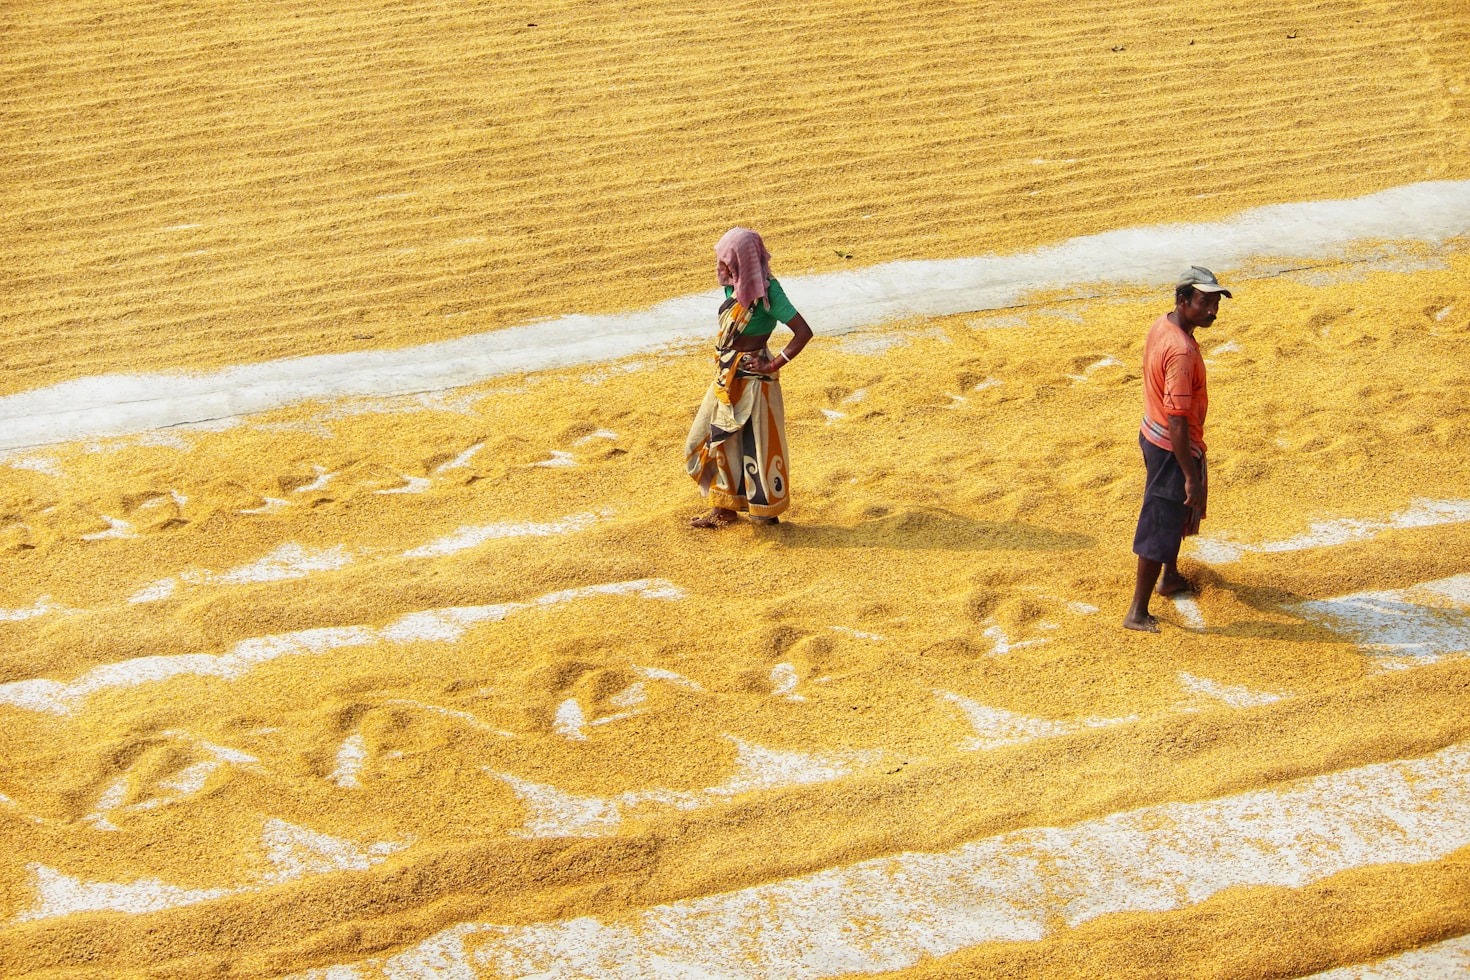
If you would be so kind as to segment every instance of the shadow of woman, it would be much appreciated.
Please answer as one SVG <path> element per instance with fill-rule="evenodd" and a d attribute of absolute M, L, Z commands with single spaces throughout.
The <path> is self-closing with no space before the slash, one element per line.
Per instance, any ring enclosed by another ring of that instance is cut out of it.
<path fill-rule="evenodd" d="M 901 508 L 854 525 L 781 524 L 771 530 L 779 532 L 782 543 L 793 548 L 883 548 L 903 550 L 940 550 L 963 551 L 1000 550 L 1025 551 L 1073 551 L 1096 547 L 1097 541 L 1089 535 L 1034 526 L 1016 522 L 993 522 L 976 520 L 941 508 Z"/>

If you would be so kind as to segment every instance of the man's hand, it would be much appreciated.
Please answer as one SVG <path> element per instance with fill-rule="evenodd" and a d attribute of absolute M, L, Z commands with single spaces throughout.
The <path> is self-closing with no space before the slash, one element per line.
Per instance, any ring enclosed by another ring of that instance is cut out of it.
<path fill-rule="evenodd" d="M 1190 446 L 1187 418 L 1182 415 L 1172 415 L 1167 419 L 1173 453 L 1185 478 L 1185 505 L 1193 509 L 1198 518 L 1205 518 L 1207 510 L 1207 480 L 1197 459 L 1193 456 Z"/>
<path fill-rule="evenodd" d="M 1185 503 L 1186 513 L 1183 530 L 1183 535 L 1187 537 L 1198 534 L 1201 520 L 1206 516 L 1207 494 L 1207 480 L 1203 479 L 1196 480 L 1187 476 L 1185 482 Z"/>
<path fill-rule="evenodd" d="M 1185 506 L 1193 509 L 1201 519 L 1207 515 L 1207 498 L 1208 494 L 1207 481 L 1186 476 L 1185 483 Z"/>

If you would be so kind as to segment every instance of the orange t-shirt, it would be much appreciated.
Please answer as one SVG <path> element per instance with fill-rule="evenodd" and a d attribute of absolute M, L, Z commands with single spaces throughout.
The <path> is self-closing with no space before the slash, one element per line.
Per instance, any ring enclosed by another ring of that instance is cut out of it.
<path fill-rule="evenodd" d="M 1185 331 L 1171 322 L 1166 314 L 1159 317 L 1150 328 L 1145 340 L 1143 369 L 1144 389 L 1144 417 L 1140 431 L 1149 442 L 1172 453 L 1168 422 L 1170 416 L 1186 416 L 1190 442 L 1196 454 L 1204 455 L 1203 427 L 1208 404 L 1205 367 L 1198 343 Z"/>

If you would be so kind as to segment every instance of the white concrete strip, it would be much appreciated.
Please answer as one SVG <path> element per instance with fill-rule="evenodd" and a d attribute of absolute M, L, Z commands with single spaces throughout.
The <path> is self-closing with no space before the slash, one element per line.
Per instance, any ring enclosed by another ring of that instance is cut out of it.
<path fill-rule="evenodd" d="M 375 491 L 380 495 L 415 494 L 427 492 L 431 485 L 430 478 L 403 474 L 405 482 L 402 486 Z"/>
<path fill-rule="evenodd" d="M 1455 523 L 1470 522 L 1470 500 L 1438 500 L 1418 499 L 1411 502 L 1409 509 L 1385 518 L 1346 519 L 1312 523 L 1310 532 L 1291 538 L 1272 542 L 1246 543 L 1226 538 L 1197 538 L 1187 546 L 1199 560 L 1213 564 L 1234 562 L 1247 553 L 1278 553 L 1333 546 L 1370 539 L 1385 531 L 1429 527 Z"/>
<path fill-rule="evenodd" d="M 320 833 L 276 819 L 269 819 L 265 823 L 263 841 L 270 866 L 262 882 L 268 886 L 297 880 L 306 876 L 337 872 L 366 870 L 408 847 L 412 840 L 393 842 L 376 842 L 365 847 L 354 842 Z"/>
<path fill-rule="evenodd" d="M 845 355 L 878 356 L 884 355 L 896 349 L 905 347 L 917 340 L 930 339 L 948 342 L 949 338 L 944 330 L 936 327 L 924 331 L 867 333 L 843 338 L 834 346 L 837 352 Z M 850 330 L 869 324 L 855 324 Z M 875 267 L 880 270 L 888 267 Z M 840 333 L 843 331 L 824 331 Z M 925 263 L 913 263 L 920 266 Z"/>
<path fill-rule="evenodd" d="M 128 598 L 130 605 L 160 601 L 173 595 L 181 582 L 205 586 L 228 586 L 295 580 L 315 573 L 344 569 L 366 553 L 362 548 L 351 552 L 344 546 L 321 549 L 309 549 L 294 543 L 288 543 L 247 565 L 219 573 L 195 569 L 149 584 Z M 453 534 L 404 552 L 403 557 L 417 558 L 436 557 L 475 547 L 487 541 L 510 537 L 555 535 L 583 530 L 613 512 L 604 510 L 598 513 L 576 514 L 555 522 L 509 522 L 480 526 L 462 526 Z M 34 610 L 0 610 L 0 621 L 10 618 L 18 619 L 60 610 L 55 606 L 43 605 L 45 596 Z"/>
<path fill-rule="evenodd" d="M 189 889 L 148 878 L 126 883 L 88 882 L 39 864 L 30 864 L 36 896 L 34 904 L 14 919 L 18 923 L 87 912 L 111 911 L 132 914 L 142 914 L 196 904 L 236 894 L 252 892 L 309 876 L 349 870 L 367 870 L 408 846 L 408 842 L 381 842 L 364 847 L 353 842 L 325 835 L 273 818 L 265 823 L 261 838 L 269 866 L 259 883 L 233 888 Z"/>
<path fill-rule="evenodd" d="M 528 464 L 533 467 L 554 468 L 573 468 L 578 465 L 573 453 L 557 450 L 552 450 L 549 459 Z"/>
<path fill-rule="evenodd" d="M 117 831 L 121 830 L 111 819 L 109 814 L 123 806 L 130 790 L 129 781 L 126 775 L 113 781 L 98 799 L 95 810 L 83 817 L 83 821 L 96 829 L 107 831 Z"/>
<path fill-rule="evenodd" d="M 66 474 L 53 458 L 42 456 L 34 456 L 15 453 L 0 453 L 0 464 L 13 468 L 32 471 L 53 477 L 65 478 Z"/>
<path fill-rule="evenodd" d="M 91 541 L 99 540 L 128 539 L 137 538 L 137 533 L 132 524 L 126 521 L 106 515 L 102 515 L 102 520 L 108 524 L 108 530 L 82 535 L 80 539 Z"/>
<path fill-rule="evenodd" d="M 144 587 L 127 600 L 131 605 L 163 600 L 174 594 L 180 581 L 194 585 L 221 586 L 268 583 L 293 580 L 306 577 L 317 572 L 339 570 L 353 563 L 355 557 L 343 546 L 313 550 L 288 542 L 248 565 L 219 573 L 202 570 L 187 570 L 175 578 L 164 579 Z"/>
<path fill-rule="evenodd" d="M 1221 702 L 1231 707 L 1240 708 L 1253 708 L 1276 702 L 1289 695 L 1253 691 L 1243 686 L 1223 684 L 1182 671 L 1178 676 L 1179 682 L 1186 690 Z"/>
<path fill-rule="evenodd" d="M 1076 728 L 1066 723 L 1022 715 L 979 703 L 954 693 L 939 691 L 940 696 L 959 707 L 977 734 L 958 746 L 965 751 L 981 751 L 1038 739 L 1070 734 Z"/>
<path fill-rule="evenodd" d="M 633 670 L 648 679 L 664 681 L 696 691 L 704 690 L 700 684 L 676 672 L 661 668 L 649 667 L 634 665 Z"/>
<path fill-rule="evenodd" d="M 1445 655 L 1470 652 L 1470 573 L 1394 590 L 1372 590 L 1330 599 L 1305 602 L 1295 607 L 1297 611 L 1353 638 L 1368 652 L 1385 658 L 1404 658 L 1404 662 L 1432 660 Z"/>
<path fill-rule="evenodd" d="M 287 543 L 251 564 L 217 574 L 203 573 L 185 573 L 182 578 L 190 583 L 232 585 L 286 581 L 305 577 L 315 572 L 337 570 L 352 564 L 353 558 L 344 545 L 340 545 L 327 549 L 312 550 L 293 543 Z"/>
<path fill-rule="evenodd" d="M 295 493 L 309 493 L 324 490 L 328 484 L 336 474 L 319 465 L 312 465 L 317 477 L 310 483 L 297 488 Z"/>
<path fill-rule="evenodd" d="M 572 741 L 584 741 L 588 738 L 585 730 L 587 723 L 585 715 L 579 701 L 574 698 L 568 698 L 559 705 L 556 711 L 552 729 L 555 734 Z"/>
<path fill-rule="evenodd" d="M 238 513 L 253 515 L 274 513 L 284 509 L 289 506 L 289 502 L 280 498 L 264 497 L 262 506 L 256 508 L 244 509 Z"/>
<path fill-rule="evenodd" d="M 173 799 L 189 796 L 199 792 L 204 788 L 210 775 L 221 767 L 221 763 L 212 759 L 206 759 L 189 765 L 172 776 L 159 782 L 159 787 L 172 792 L 173 797 L 154 797 L 139 804 L 138 809 L 153 809 L 173 801 Z"/>
<path fill-rule="evenodd" d="M 579 796 L 552 786 L 533 783 L 506 773 L 495 772 L 487 769 L 486 773 L 503 781 L 513 790 L 525 808 L 521 826 L 510 832 L 515 836 L 535 838 L 594 837 L 614 832 L 621 821 L 621 813 L 616 801 L 597 797 Z"/>
<path fill-rule="evenodd" d="M 484 448 L 484 443 L 475 443 L 462 452 L 453 459 L 439 466 L 433 471 L 437 474 L 455 469 L 467 467 L 471 458 Z"/>
<path fill-rule="evenodd" d="M 770 673 L 773 696 L 780 697 L 793 701 L 805 701 L 805 696 L 794 693 L 800 682 L 800 678 L 794 665 L 789 663 L 781 663 L 774 666 Z"/>
<path fill-rule="evenodd" d="M 578 439 L 574 442 L 574 446 L 584 446 L 599 440 L 614 441 L 618 439 L 617 433 L 606 429 L 598 429 L 592 433 Z"/>
<path fill-rule="evenodd" d="M 84 821 L 99 829 L 113 831 L 120 829 L 111 818 L 115 815 L 159 808 L 178 803 L 202 791 L 213 773 L 229 766 L 249 767 L 259 765 L 259 760 L 245 752 L 200 739 L 182 731 L 170 730 L 161 734 L 186 743 L 195 755 L 204 756 L 155 784 L 157 792 L 129 805 L 124 805 L 132 789 L 126 774 L 112 783 L 98 799 L 95 810 L 84 817 Z"/>
<path fill-rule="evenodd" d="M 630 709 L 646 703 L 648 695 L 646 685 L 642 682 L 633 682 L 628 687 L 609 698 L 609 703 L 621 708 Z"/>
<path fill-rule="evenodd" d="M 646 599 L 671 600 L 683 598 L 683 592 L 667 580 L 647 579 L 557 591 L 527 602 L 465 607 L 448 607 L 407 614 L 382 628 L 359 626 L 321 628 L 242 640 L 225 653 L 143 657 L 96 667 L 70 682 L 39 678 L 0 684 L 0 706 L 8 705 L 25 710 L 67 714 L 83 700 L 97 691 L 161 682 L 182 675 L 213 676 L 235 681 L 258 665 L 283 656 L 321 654 L 331 650 L 377 643 L 455 642 L 469 629 L 482 623 L 497 622 L 520 611 L 608 595 L 635 595 Z"/>
<path fill-rule="evenodd" d="M 37 825 L 44 825 L 47 821 L 41 818 L 23 811 L 18 803 L 4 793 L 0 793 L 0 808 L 4 808 L 20 818 Z"/>
<path fill-rule="evenodd" d="M 1111 718 L 1092 717 L 1073 721 L 1060 721 L 1019 714 L 1003 709 L 981 704 L 971 699 L 952 692 L 936 690 L 937 696 L 959 707 L 976 734 L 957 745 L 961 751 L 985 751 L 1039 739 L 1072 734 L 1083 730 L 1137 722 L 1138 716 Z"/>
<path fill-rule="evenodd" d="M 1208 627 L 1196 600 L 1187 596 L 1175 595 L 1171 600 L 1175 609 L 1179 614 L 1187 628 L 1198 631 L 1203 631 Z"/>
<path fill-rule="evenodd" d="M 21 621 L 53 613 L 70 611 L 65 607 L 55 604 L 49 595 L 42 595 L 30 607 L 17 609 L 0 609 L 0 622 L 10 622 Z"/>
<path fill-rule="evenodd" d="M 169 885 L 157 879 L 142 879 L 124 884 L 86 882 L 39 864 L 33 864 L 29 866 L 37 896 L 35 903 L 16 918 L 15 922 L 25 922 L 71 914 L 76 912 L 117 911 L 139 914 L 190 905 L 231 895 L 231 889 L 190 889 Z"/>
<path fill-rule="evenodd" d="M 557 521 L 545 522 L 503 522 L 487 525 L 459 527 L 454 533 L 405 552 L 405 557 L 436 557 L 475 547 L 489 540 L 527 536 L 552 536 L 571 533 L 587 529 L 603 517 L 610 516 L 610 511 L 570 515 Z"/>
<path fill-rule="evenodd" d="M 1370 963 L 1343 967 L 1312 975 L 1308 980 L 1450 980 L 1470 977 L 1470 936 L 1462 936 Z"/>
<path fill-rule="evenodd" d="M 873 642 L 886 642 L 886 637 L 880 634 L 855 629 L 850 627 L 833 625 L 835 626 L 828 626 L 830 630 L 848 635 L 858 639 L 867 640 Z"/>
<path fill-rule="evenodd" d="M 747 792 L 766 791 L 793 786 L 819 784 L 841 778 L 862 767 L 875 764 L 881 759 L 881 753 L 873 750 L 844 751 L 816 753 L 771 749 L 745 742 L 732 736 L 727 736 L 736 747 L 736 773 L 728 780 L 704 792 L 716 798 L 731 798 Z"/>
<path fill-rule="evenodd" d="M 1061 828 L 1033 828 L 988 838 L 939 854 L 905 853 L 731 892 L 662 905 L 610 923 L 591 917 L 520 926 L 474 923 L 455 925 L 396 955 L 302 974 L 298 977 L 536 977 L 540 980 L 598 977 L 602 980 L 814 978 L 910 968 L 924 956 L 944 956 L 987 941 L 1034 941 L 1112 913 L 1166 912 L 1194 905 L 1229 887 L 1301 887 L 1349 869 L 1383 864 L 1433 862 L 1470 843 L 1470 745 L 1462 743 L 1421 759 L 1377 764 L 1206 802 L 1162 804 Z"/>
<path fill-rule="evenodd" d="M 487 774 L 508 784 L 526 807 L 522 826 L 512 833 L 522 837 L 594 837 L 615 833 L 626 812 L 657 805 L 684 811 L 727 801 L 740 794 L 832 782 L 881 761 L 881 753 L 873 751 L 852 751 L 815 754 L 763 748 L 726 735 L 736 747 L 735 771 L 725 782 L 699 790 L 654 789 L 630 791 L 611 797 L 580 796 L 553 786 L 532 783 L 507 773 L 485 770 Z"/>
<path fill-rule="evenodd" d="M 982 631 L 982 635 L 991 641 L 993 645 L 987 656 L 1003 656 L 1015 650 L 1030 646 L 1042 644 L 1049 642 L 1047 638 L 1041 638 L 1018 641 L 1012 641 L 999 624 L 992 624 Z"/>
<path fill-rule="evenodd" d="M 733 738 L 738 750 L 737 773 L 727 784 L 696 792 L 656 789 L 630 792 L 614 798 L 582 797 L 548 785 L 535 784 L 504 773 L 486 771 L 512 786 L 527 808 L 524 827 L 515 833 L 527 837 L 596 836 L 616 830 L 626 809 L 652 803 L 690 810 L 741 792 L 826 781 L 850 773 L 853 766 L 877 763 L 877 753 L 821 757 L 777 752 L 750 745 Z M 960 708 L 976 734 L 958 745 L 961 751 L 985 751 L 1039 739 L 1071 734 L 1088 729 L 1138 722 L 1138 716 L 1059 721 L 1023 715 L 982 704 L 952 692 L 936 690 L 936 695 Z M 1252 691 L 1242 686 L 1225 685 L 1182 672 L 1178 681 L 1187 690 L 1237 708 L 1251 708 L 1275 702 L 1286 695 Z M 588 721 L 578 700 L 566 699 L 557 710 L 552 730 L 566 739 L 583 740 Z M 782 682 L 772 694 L 789 697 L 798 677 L 792 664 L 779 664 L 772 672 L 772 680 Z M 609 700 L 620 707 L 631 707 L 645 700 L 641 681 Z M 652 679 L 670 680 L 698 690 L 698 686 L 672 672 L 634 668 Z M 590 722 L 596 726 L 629 716 L 620 714 Z"/>
<path fill-rule="evenodd" d="M 1139 227 L 1077 238 L 1025 253 L 950 260 L 909 261 L 782 280 L 795 304 L 822 333 L 836 334 L 898 318 L 945 315 L 1013 306 L 1033 292 L 1111 283 L 1165 286 L 1178 275 L 1181 256 L 1202 261 L 1217 271 L 1232 269 L 1257 257 L 1298 260 L 1339 257 L 1354 243 L 1391 241 L 1438 242 L 1464 234 L 1470 226 L 1470 180 L 1410 184 L 1357 199 L 1272 205 L 1245 211 L 1219 222 Z M 713 289 L 623 314 L 563 316 L 549 321 L 405 349 L 315 356 L 239 366 L 214 372 L 95 376 L 0 398 L 0 450 L 125 433 L 268 410 L 307 399 L 399 394 L 471 384 L 500 375 L 608 360 L 708 338 L 719 294 Z"/>
<path fill-rule="evenodd" d="M 335 768 L 328 776 L 328 780 L 340 788 L 353 789 L 360 788 L 361 784 L 359 778 L 362 767 L 368 756 L 365 739 L 361 733 L 354 733 L 345 740 L 339 748 L 335 761 Z"/>
<path fill-rule="evenodd" d="M 1086 367 L 1081 374 L 1068 374 L 1068 378 L 1078 384 L 1087 382 L 1095 372 L 1104 368 L 1114 366 L 1124 366 L 1124 362 L 1111 354 Z"/>
<path fill-rule="evenodd" d="M 308 630 L 240 641 L 225 655 L 198 654 L 142 657 L 94 668 L 70 683 L 40 678 L 0 684 L 0 705 L 9 705 L 26 710 L 65 714 L 90 695 L 102 690 L 160 682 L 181 675 L 215 676 L 234 681 L 257 665 L 287 655 L 318 654 L 343 647 L 372 643 L 379 632 L 365 626 Z"/>

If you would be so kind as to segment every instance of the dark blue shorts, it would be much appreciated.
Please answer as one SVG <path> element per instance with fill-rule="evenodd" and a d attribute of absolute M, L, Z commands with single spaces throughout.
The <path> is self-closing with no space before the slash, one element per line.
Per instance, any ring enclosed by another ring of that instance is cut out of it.
<path fill-rule="evenodd" d="M 1134 553 L 1149 560 L 1171 565 L 1177 563 L 1188 512 L 1184 502 L 1186 498 L 1184 473 L 1173 453 L 1157 447 L 1139 434 L 1147 474 L 1144 498 L 1138 520 L 1133 547 Z"/>

